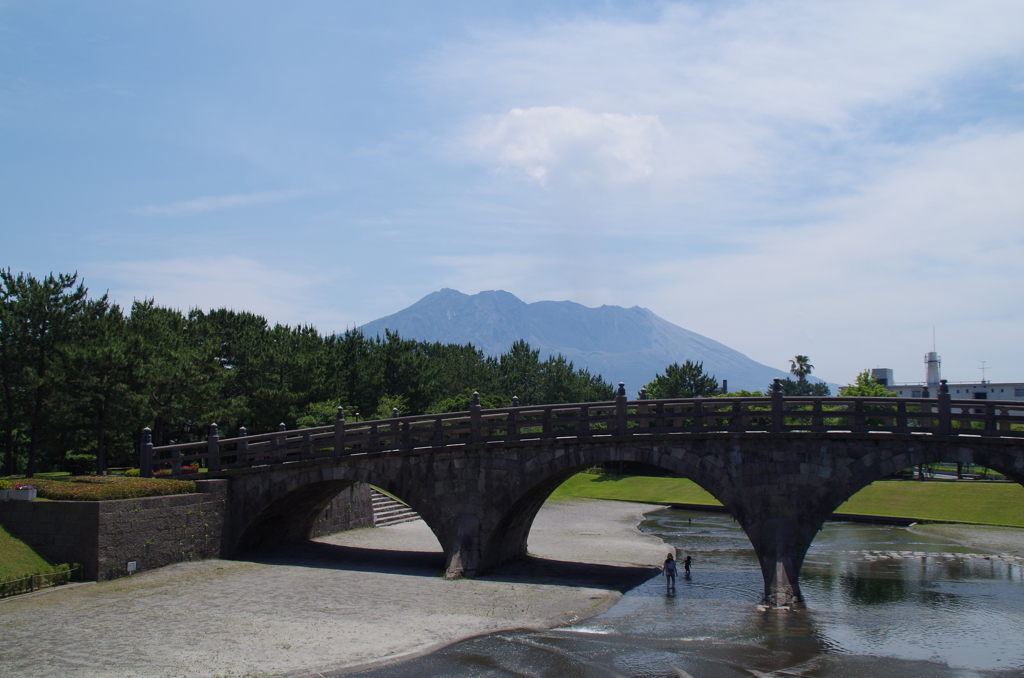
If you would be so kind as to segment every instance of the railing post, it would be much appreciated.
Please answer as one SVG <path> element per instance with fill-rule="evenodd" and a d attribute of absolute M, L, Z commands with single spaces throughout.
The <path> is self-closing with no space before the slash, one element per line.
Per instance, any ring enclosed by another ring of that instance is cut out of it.
<path fill-rule="evenodd" d="M 897 411 L 895 423 L 895 432 L 900 433 L 906 433 L 909 431 L 906 404 L 902 399 L 897 404 Z"/>
<path fill-rule="evenodd" d="M 824 424 L 823 401 L 820 399 L 816 399 L 813 403 L 812 407 L 811 430 L 817 432 L 823 432 L 825 429 Z"/>
<path fill-rule="evenodd" d="M 858 398 L 854 404 L 855 411 L 853 424 L 851 427 L 852 432 L 865 432 L 867 429 L 864 406 L 864 402 Z"/>
<path fill-rule="evenodd" d="M 174 477 L 179 477 L 181 474 L 181 449 L 175 448 L 172 453 L 172 466 L 171 475 Z"/>
<path fill-rule="evenodd" d="M 990 436 L 996 436 L 998 433 L 996 419 L 995 405 L 989 404 L 985 406 L 985 414 L 983 435 Z"/>
<path fill-rule="evenodd" d="M 209 431 L 207 449 L 207 467 L 209 472 L 215 472 L 220 470 L 218 425 L 215 423 L 211 423 Z"/>
<path fill-rule="evenodd" d="M 274 438 L 273 452 L 276 457 L 276 460 L 281 461 L 287 457 L 287 436 L 286 431 L 287 427 L 284 422 L 280 422 L 277 428 L 277 434 Z M 267 459 L 270 459 L 269 454 Z"/>
<path fill-rule="evenodd" d="M 951 398 L 946 379 L 941 379 L 939 393 L 937 398 L 938 402 L 939 430 L 940 434 L 945 435 L 950 435 L 952 430 L 951 413 Z"/>
<path fill-rule="evenodd" d="M 236 463 L 240 465 L 249 462 L 248 455 L 248 441 L 245 439 L 247 435 L 247 428 L 243 426 L 239 427 L 237 436 L 241 439 L 237 444 L 236 449 Z"/>
<path fill-rule="evenodd" d="M 616 400 L 617 435 L 622 436 L 627 435 L 628 430 L 627 421 L 627 399 L 624 382 L 619 382 Z"/>
<path fill-rule="evenodd" d="M 153 446 L 152 441 L 152 430 L 146 426 L 143 430 L 140 446 L 140 476 L 148 478 L 153 476 L 152 467 Z"/>
<path fill-rule="evenodd" d="M 506 436 L 513 439 L 518 437 L 519 433 L 519 427 L 518 422 L 519 416 L 518 409 L 520 405 L 518 396 L 513 396 L 512 401 L 512 408 L 509 413 L 507 419 Z"/>
<path fill-rule="evenodd" d="M 345 420 L 343 407 L 339 406 L 337 409 L 334 425 L 334 456 L 340 456 L 345 454 L 344 444 L 345 428 Z"/>
<path fill-rule="evenodd" d="M 642 404 L 638 406 L 639 424 L 640 428 L 646 428 L 650 426 L 650 423 L 647 416 L 649 412 L 649 406 L 646 404 Z M 639 392 L 639 400 L 644 401 L 648 400 L 647 388 L 641 388 Z"/>
<path fill-rule="evenodd" d="M 772 411 L 772 427 L 774 433 L 782 432 L 784 428 L 784 395 L 779 378 L 775 378 L 772 385 L 771 401 Z"/>
<path fill-rule="evenodd" d="M 589 409 L 589 405 L 583 405 L 580 410 L 580 418 L 576 426 L 577 435 L 580 437 L 588 437 L 590 434 Z"/>
<path fill-rule="evenodd" d="M 471 443 L 477 443 L 481 442 L 481 406 L 478 392 L 474 392 L 473 395 L 470 410 Z"/>
<path fill-rule="evenodd" d="M 397 421 L 395 421 L 399 416 L 399 411 L 397 407 L 393 407 L 389 425 L 390 436 L 389 439 L 389 447 L 393 449 L 398 449 L 400 445 L 399 429 L 399 425 Z"/>

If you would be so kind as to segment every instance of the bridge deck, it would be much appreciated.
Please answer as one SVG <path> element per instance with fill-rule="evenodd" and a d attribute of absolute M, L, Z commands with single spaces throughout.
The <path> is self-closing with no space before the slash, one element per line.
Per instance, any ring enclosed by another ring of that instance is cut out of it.
<path fill-rule="evenodd" d="M 648 436 L 702 436 L 718 433 L 789 433 L 848 434 L 881 433 L 1017 439 L 1024 437 L 1024 404 L 1014 401 L 952 400 L 944 383 L 937 399 L 881 397 L 784 397 L 779 390 L 770 397 L 627 400 L 622 385 L 616 401 L 484 409 L 477 404 L 468 412 L 407 416 L 348 424 L 340 407 L 334 425 L 268 433 L 248 435 L 243 427 L 238 437 L 220 438 L 216 424 L 211 425 L 208 440 L 153 447 L 147 428 L 140 452 L 141 475 L 149 476 L 158 468 L 168 468 L 173 476 L 181 476 L 183 466 L 202 464 L 211 472 L 371 453 L 417 453 L 485 444 L 506 445 L 519 442 L 549 440 L 597 441 Z"/>

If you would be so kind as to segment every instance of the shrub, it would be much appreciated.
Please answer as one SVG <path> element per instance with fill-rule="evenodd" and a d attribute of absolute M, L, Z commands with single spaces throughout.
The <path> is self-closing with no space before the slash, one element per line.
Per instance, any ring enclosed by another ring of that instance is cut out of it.
<path fill-rule="evenodd" d="M 13 483 L 7 480 L 0 479 L 0 490 L 8 490 L 13 489 L 14 486 Z"/>
<path fill-rule="evenodd" d="M 95 474 L 97 467 L 97 459 L 96 455 L 90 454 L 66 454 L 64 461 L 65 470 L 76 476 L 91 474 Z"/>
<path fill-rule="evenodd" d="M 0 578 L 0 597 L 4 597 L 28 592 L 42 588 L 67 583 L 71 578 L 74 570 L 80 570 L 79 566 L 72 568 L 67 564 L 60 564 L 29 575 Z"/>
<path fill-rule="evenodd" d="M 124 474 L 125 477 L 140 477 L 140 469 L 131 468 L 133 469 L 127 469 Z"/>

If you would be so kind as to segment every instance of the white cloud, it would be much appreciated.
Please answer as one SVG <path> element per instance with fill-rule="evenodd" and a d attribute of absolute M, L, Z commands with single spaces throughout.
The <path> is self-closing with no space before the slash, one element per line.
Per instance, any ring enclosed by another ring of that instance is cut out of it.
<path fill-rule="evenodd" d="M 513 167 L 542 182 L 564 168 L 580 179 L 619 181 L 655 180 L 670 197 L 706 195 L 709 201 L 722 201 L 722 192 L 692 182 L 721 179 L 762 185 L 771 193 L 779 183 L 826 182 L 899 151 L 877 136 L 880 127 L 914 128 L 917 115 L 938 115 L 958 102 L 950 101 L 950 90 L 1003 58 L 1020 59 L 1024 42 L 1024 5 L 1010 0 L 982 0 L 976 3 L 819 2 L 777 0 L 715 4 L 667 3 L 656 22 L 615 23 L 585 18 L 524 29 L 481 31 L 468 42 L 451 45 L 426 67 L 426 80 L 433 89 L 473 103 L 464 111 L 478 123 L 478 132 L 464 137 L 476 157 L 499 167 Z"/>
<path fill-rule="evenodd" d="M 308 196 L 315 192 L 311 190 L 289 190 L 287 191 L 268 191 L 245 194 L 236 194 L 217 196 L 208 196 L 160 205 L 154 205 L 132 208 L 127 211 L 132 214 L 138 216 L 151 216 L 164 217 L 187 216 L 217 210 L 265 203 L 285 201 Z"/>
<path fill-rule="evenodd" d="M 516 108 L 505 114 L 485 117 L 479 129 L 469 141 L 481 156 L 494 159 L 503 166 L 517 168 L 542 185 L 547 183 L 553 171 L 562 170 L 576 183 L 602 182 L 625 183 L 644 181 L 652 175 L 656 154 L 664 142 L 665 131 L 657 117 L 648 115 L 599 114 L 572 107 L 551 106 L 524 109 Z"/>

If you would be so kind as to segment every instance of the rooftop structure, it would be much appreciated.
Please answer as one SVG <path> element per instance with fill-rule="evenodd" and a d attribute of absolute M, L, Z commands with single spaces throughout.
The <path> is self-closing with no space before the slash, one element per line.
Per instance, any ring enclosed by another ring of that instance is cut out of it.
<path fill-rule="evenodd" d="M 881 368 L 872 369 L 872 374 L 876 379 L 899 397 L 924 398 L 937 398 L 940 381 L 940 373 L 941 359 L 934 350 L 925 354 L 925 381 L 919 382 L 895 383 L 893 369 Z M 1003 400 L 1017 400 L 1024 401 L 1024 382 L 991 382 L 983 379 L 975 382 L 946 382 L 952 399 Z"/>

